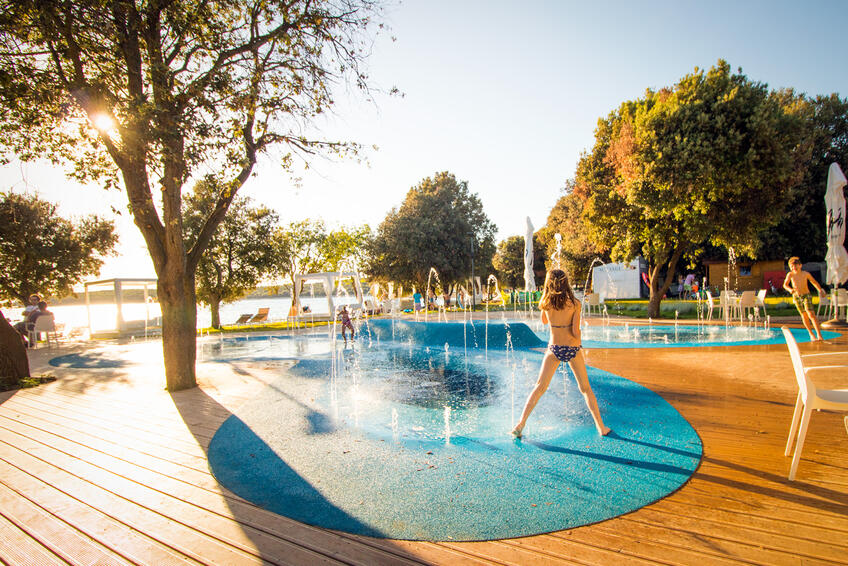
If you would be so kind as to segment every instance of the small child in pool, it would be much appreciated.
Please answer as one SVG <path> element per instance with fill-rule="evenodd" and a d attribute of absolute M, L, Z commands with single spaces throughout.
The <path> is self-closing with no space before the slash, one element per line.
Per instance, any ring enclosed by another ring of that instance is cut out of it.
<path fill-rule="evenodd" d="M 550 325 L 551 336 L 550 343 L 543 359 L 538 379 L 526 403 L 520 419 L 511 432 L 515 436 L 520 438 L 527 420 L 537 403 L 548 387 L 557 368 L 562 361 L 569 364 L 600 435 L 605 436 L 610 432 L 610 428 L 603 423 L 596 398 L 590 385 L 581 347 L 580 315 L 581 305 L 574 295 L 565 272 L 559 269 L 553 269 L 547 273 L 543 295 L 539 303 L 542 323 Z"/>
<path fill-rule="evenodd" d="M 341 330 L 345 343 L 347 342 L 346 329 L 350 329 L 351 337 L 352 341 L 355 337 L 355 331 L 353 326 L 346 306 L 345 305 L 340 313 L 341 322 L 342 326 Z"/>

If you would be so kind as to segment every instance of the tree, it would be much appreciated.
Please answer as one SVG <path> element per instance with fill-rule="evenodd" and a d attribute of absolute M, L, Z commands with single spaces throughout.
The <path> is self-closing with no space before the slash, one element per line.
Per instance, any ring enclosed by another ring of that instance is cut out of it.
<path fill-rule="evenodd" d="M 368 53 L 370 32 L 379 9 L 374 0 L 331 0 L 172 2 L 132 0 L 73 1 L 69 0 L 0 0 L 0 140 L 23 160 L 44 156 L 71 165 L 73 177 L 123 187 L 133 219 L 145 239 L 158 279 L 157 291 L 163 314 L 163 349 L 167 388 L 171 391 L 195 386 L 195 351 L 196 329 L 195 272 L 200 259 L 241 186 L 248 180 L 259 155 L 278 145 L 305 156 L 324 150 L 341 153 L 354 148 L 349 144 L 310 138 L 306 133 L 314 119 L 334 106 L 333 87 L 347 77 L 367 92 L 369 79 L 361 68 Z M 224 189 L 208 212 L 195 239 L 187 240 L 181 216 L 183 189 L 201 171 L 218 170 Z M 293 160 L 291 152 L 281 158 L 284 168 Z"/>
<path fill-rule="evenodd" d="M 426 284 L 431 267 L 436 269 L 443 284 L 467 280 L 471 274 L 471 246 L 475 245 L 475 275 L 484 276 L 492 271 L 491 260 L 495 250 L 494 236 L 496 229 L 483 210 L 482 203 L 477 195 L 470 192 L 466 181 L 457 181 L 453 174 L 441 171 L 432 178 L 428 177 L 409 190 L 404 201 L 399 208 L 393 208 L 378 228 L 375 236 L 368 245 L 368 273 L 380 280 L 397 282 L 404 285 L 415 284 L 421 288 Z"/>
<path fill-rule="evenodd" d="M 550 212 L 545 226 L 539 230 L 538 235 L 547 252 L 551 266 L 558 260 L 560 266 L 569 275 L 572 285 L 583 285 L 588 278 L 590 268 L 596 257 L 605 262 L 609 261 L 608 251 L 591 240 L 591 230 L 583 216 L 585 200 L 573 191 L 574 187 L 573 182 L 569 181 L 564 190 L 566 194 L 559 198 Z M 561 234 L 559 257 L 557 259 L 557 246 L 555 234 Z"/>
<path fill-rule="evenodd" d="M 812 99 L 796 95 L 792 90 L 780 93 L 784 106 L 790 111 L 798 112 L 804 119 L 805 132 L 802 141 L 809 149 L 809 159 L 802 167 L 803 179 L 790 190 L 787 212 L 776 226 L 765 231 L 760 237 L 764 247 L 757 256 L 769 259 L 785 258 L 796 255 L 807 261 L 823 261 L 826 253 L 825 205 L 824 200 L 828 170 L 831 163 L 836 162 L 844 169 L 848 168 L 848 100 L 842 99 L 836 94 L 826 96 L 820 95 Z"/>
<path fill-rule="evenodd" d="M 276 254 L 275 263 L 280 274 L 288 275 L 294 288 L 296 274 L 325 271 L 326 262 L 322 252 L 323 241 L 326 237 L 326 231 L 323 221 L 306 220 L 290 223 L 286 229 L 278 228 L 273 235 L 273 244 Z"/>
<path fill-rule="evenodd" d="M 679 260 L 697 253 L 702 242 L 735 247 L 741 254 L 756 250 L 761 232 L 780 218 L 788 199 L 789 189 L 798 182 L 805 149 L 796 143 L 801 134 L 802 117 L 787 111 L 764 84 L 753 82 L 741 73 L 731 74 L 728 63 L 721 61 L 707 72 L 698 70 L 682 79 L 672 88 L 646 92 L 644 99 L 622 103 L 621 107 L 599 122 L 593 152 L 582 157 L 578 165 L 575 192 L 586 199 L 584 215 L 590 225 L 593 240 L 610 249 L 613 259 L 628 260 L 640 253 L 648 263 L 651 293 L 648 316 L 658 316 L 663 294 L 669 289 Z"/>
<path fill-rule="evenodd" d="M 239 197 L 233 201 L 227 215 L 219 225 L 198 264 L 196 275 L 196 293 L 198 301 L 210 306 L 212 327 L 220 328 L 219 304 L 237 300 L 256 287 L 264 275 L 272 272 L 275 258 L 272 237 L 278 216 L 267 207 L 250 207 L 250 199 Z M 218 199 L 221 188 L 214 177 L 208 177 L 195 185 L 194 193 L 186 201 L 185 223 L 188 234 L 195 235 L 202 226 L 203 215 Z"/>
<path fill-rule="evenodd" d="M 341 227 L 326 234 L 319 245 L 319 256 L 323 261 L 323 269 L 327 271 L 358 270 L 359 266 L 364 264 L 365 258 L 365 247 L 371 236 L 371 230 L 367 224 L 360 227 Z"/>
<path fill-rule="evenodd" d="M 525 284 L 524 275 L 524 260 L 525 236 L 511 236 L 499 243 L 493 258 L 492 263 L 500 285 L 507 288 L 524 288 Z M 546 256 L 545 249 L 537 233 L 533 237 L 533 245 L 534 259 L 532 268 L 535 275 L 535 282 L 538 287 L 544 282 Z"/>
<path fill-rule="evenodd" d="M 13 380 L 12 386 L 18 384 L 22 378 L 30 377 L 30 372 L 27 353 L 19 333 L 11 325 L 5 317 L 0 311 L 0 382 L 4 379 L 9 379 Z"/>
<path fill-rule="evenodd" d="M 113 223 L 93 215 L 71 220 L 57 216 L 55 205 L 37 197 L 11 193 L 0 194 L 0 298 L 15 299 L 26 307 L 30 295 L 36 293 L 47 296 L 61 297 L 70 294 L 74 285 L 80 283 L 88 276 L 97 275 L 106 255 L 112 253 L 117 242 Z"/>

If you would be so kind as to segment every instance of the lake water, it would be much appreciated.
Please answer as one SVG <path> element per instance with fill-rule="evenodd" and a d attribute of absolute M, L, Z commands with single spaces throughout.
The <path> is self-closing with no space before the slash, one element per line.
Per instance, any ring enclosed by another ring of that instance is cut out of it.
<path fill-rule="evenodd" d="M 282 296 L 273 297 L 253 297 L 220 306 L 220 316 L 222 325 L 231 324 L 237 320 L 241 314 L 256 314 L 259 308 L 270 308 L 269 321 L 285 320 L 291 306 L 291 298 Z M 66 331 L 76 328 L 89 328 L 89 309 L 84 305 L 58 305 L 48 307 L 55 315 L 56 322 L 65 325 Z M 107 331 L 116 328 L 117 309 L 114 304 L 91 304 L 90 309 L 92 332 Z M 145 319 L 151 320 L 162 315 L 158 303 L 124 303 L 122 309 L 124 321 L 139 321 L 142 326 Z M 329 313 L 326 297 L 317 297 L 301 296 L 301 306 L 308 306 L 316 315 Z M 211 313 L 208 307 L 198 306 L 197 319 L 197 328 L 208 328 L 211 324 Z M 2 311 L 11 319 L 19 319 L 22 309 L 16 308 Z M 353 302 L 353 298 L 340 297 L 335 303 L 340 304 Z"/>

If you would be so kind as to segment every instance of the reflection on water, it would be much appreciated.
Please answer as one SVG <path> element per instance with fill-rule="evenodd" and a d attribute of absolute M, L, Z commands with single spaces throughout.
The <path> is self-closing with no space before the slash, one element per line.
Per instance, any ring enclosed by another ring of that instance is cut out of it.
<path fill-rule="evenodd" d="M 486 367 L 462 355 L 437 352 L 431 355 L 430 348 L 408 350 L 404 348 L 383 346 L 378 349 L 370 349 L 359 352 L 360 364 L 366 363 L 370 372 L 381 375 L 380 379 L 387 384 L 386 393 L 392 400 L 422 407 L 442 409 L 447 406 L 453 409 L 466 409 L 487 406 L 493 402 L 493 386 Z M 344 368 L 349 371 L 356 366 L 349 364 Z"/>
<path fill-rule="evenodd" d="M 733 342 L 751 340 L 767 340 L 777 336 L 780 331 L 755 327 L 739 326 L 665 326 L 649 325 L 628 327 L 622 326 L 590 326 L 583 331 L 583 340 L 627 342 L 636 343 L 665 343 L 672 344 L 695 343 L 712 343 Z"/>
<path fill-rule="evenodd" d="M 583 342 L 596 342 L 595 347 L 603 347 L 603 343 L 620 344 L 694 345 L 701 344 L 716 344 L 773 340 L 782 340 L 779 330 L 750 326 L 699 325 L 668 325 L 626 324 L 621 325 L 600 325 L 584 326 L 581 330 Z M 543 340 L 548 340 L 550 335 L 548 327 L 536 321 L 532 328 Z"/>

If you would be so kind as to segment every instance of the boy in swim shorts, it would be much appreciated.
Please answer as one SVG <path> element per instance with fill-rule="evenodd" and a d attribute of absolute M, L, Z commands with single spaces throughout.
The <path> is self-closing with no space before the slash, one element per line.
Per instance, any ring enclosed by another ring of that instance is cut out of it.
<path fill-rule="evenodd" d="M 801 269 L 802 265 L 799 258 L 793 256 L 788 261 L 790 271 L 784 281 L 783 288 L 792 295 L 792 299 L 801 316 L 803 324 L 809 333 L 812 341 L 818 341 L 822 339 L 819 323 L 812 309 L 812 297 L 807 283 L 811 283 L 821 296 L 823 289 L 815 279 L 807 272 Z M 814 335 L 812 328 L 816 329 Z"/>

